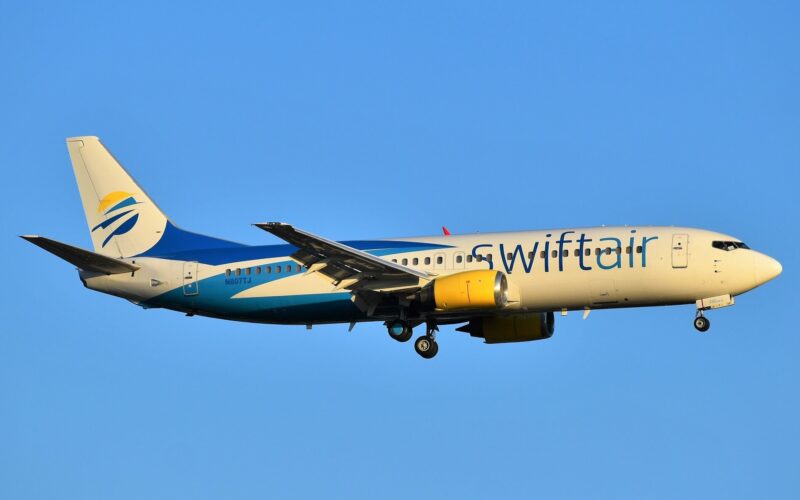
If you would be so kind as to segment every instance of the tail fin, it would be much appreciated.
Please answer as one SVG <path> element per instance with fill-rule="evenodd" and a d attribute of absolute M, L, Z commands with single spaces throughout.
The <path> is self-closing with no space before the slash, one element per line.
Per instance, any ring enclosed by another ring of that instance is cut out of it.
<path fill-rule="evenodd" d="M 109 257 L 129 257 L 141 254 L 154 247 L 162 237 L 168 223 L 167 217 L 123 168 L 104 146 L 96 136 L 67 138 L 67 144 L 83 205 L 95 252 Z"/>

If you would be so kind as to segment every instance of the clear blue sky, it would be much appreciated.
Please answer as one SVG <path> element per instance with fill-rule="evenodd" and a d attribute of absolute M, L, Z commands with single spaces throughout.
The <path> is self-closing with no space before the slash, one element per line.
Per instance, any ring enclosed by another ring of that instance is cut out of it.
<path fill-rule="evenodd" d="M 261 3 L 63 2 L 4 2 L 0 19 L 0 142 L 3 286 L 0 337 L 0 499 L 437 498 L 797 498 L 800 494 L 800 341 L 795 320 L 798 258 L 797 190 L 800 161 L 800 13 L 796 2 L 520 2 L 467 2 Z M 173 219 L 185 228 L 255 244 L 277 241 L 249 224 L 276 219 L 337 239 L 436 234 L 443 223 L 455 233 L 611 224 L 692 225 L 730 233 L 783 262 L 784 273 L 774 282 L 739 298 L 735 307 L 711 313 L 712 331 L 702 336 L 691 327 L 692 306 L 593 313 L 586 322 L 574 313 L 558 320 L 556 334 L 549 341 L 491 347 L 445 327 L 438 358 L 427 362 L 374 325 L 303 328 L 232 323 L 148 309 L 83 289 L 72 267 L 15 237 L 32 232 L 91 247 L 63 138 L 75 135 L 98 135 Z"/>

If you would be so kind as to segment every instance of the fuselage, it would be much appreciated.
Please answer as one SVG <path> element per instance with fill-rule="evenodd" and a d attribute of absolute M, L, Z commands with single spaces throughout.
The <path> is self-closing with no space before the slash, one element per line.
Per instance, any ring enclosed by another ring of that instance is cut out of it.
<path fill-rule="evenodd" d="M 434 236 L 343 242 L 347 245 L 408 267 L 441 276 L 476 269 L 494 269 L 506 274 L 510 299 L 502 314 L 569 310 L 685 304 L 712 297 L 739 295 L 777 276 L 782 271 L 777 261 L 748 247 L 732 236 L 700 229 L 676 227 L 616 227 L 580 228 L 443 236 Z M 338 289 L 327 278 L 311 272 L 292 257 L 297 248 L 286 245 L 216 247 L 160 255 L 152 254 L 124 259 L 142 268 L 132 274 L 101 275 L 81 270 L 81 277 L 88 288 L 123 297 L 145 307 L 160 307 L 194 314 L 243 321 L 288 324 L 310 324 L 383 320 L 394 312 L 378 310 L 369 316 L 354 304 L 350 291 Z"/>

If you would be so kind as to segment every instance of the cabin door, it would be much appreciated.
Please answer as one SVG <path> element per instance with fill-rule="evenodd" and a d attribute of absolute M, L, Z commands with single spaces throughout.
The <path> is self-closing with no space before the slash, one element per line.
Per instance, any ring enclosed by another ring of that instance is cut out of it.
<path fill-rule="evenodd" d="M 195 260 L 190 262 L 185 262 L 183 268 L 183 291 L 185 296 L 190 296 L 197 295 L 199 291 L 197 279 L 198 268 L 198 264 Z"/>
<path fill-rule="evenodd" d="M 686 268 L 688 265 L 688 234 L 674 234 L 672 241 L 672 268 Z"/>

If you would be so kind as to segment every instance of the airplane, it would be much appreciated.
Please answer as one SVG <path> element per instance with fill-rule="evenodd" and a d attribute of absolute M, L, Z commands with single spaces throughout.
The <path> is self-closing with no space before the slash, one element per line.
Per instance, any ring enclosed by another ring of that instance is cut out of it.
<path fill-rule="evenodd" d="M 392 339 L 404 343 L 412 338 L 414 329 L 424 324 L 425 334 L 414 340 L 415 351 L 428 360 L 438 353 L 437 333 L 440 325 L 463 325 L 457 329 L 490 344 L 548 339 L 554 334 L 555 312 L 583 311 L 584 318 L 594 309 L 695 304 L 694 328 L 703 333 L 711 327 L 705 311 L 733 305 L 735 297 L 777 277 L 783 269 L 778 261 L 749 247 L 738 238 L 712 231 L 683 227 L 622 226 L 473 234 L 450 234 L 377 240 L 333 241 L 281 222 L 262 222 L 254 225 L 282 240 L 284 244 L 251 246 L 187 231 L 177 227 L 131 177 L 97 137 L 87 136 L 66 139 L 93 246 L 93 252 L 34 234 L 20 237 L 76 266 L 85 288 L 120 297 L 144 308 L 164 308 L 187 314 L 247 322 L 294 325 L 348 324 L 351 331 L 357 323 L 382 321 Z"/>

